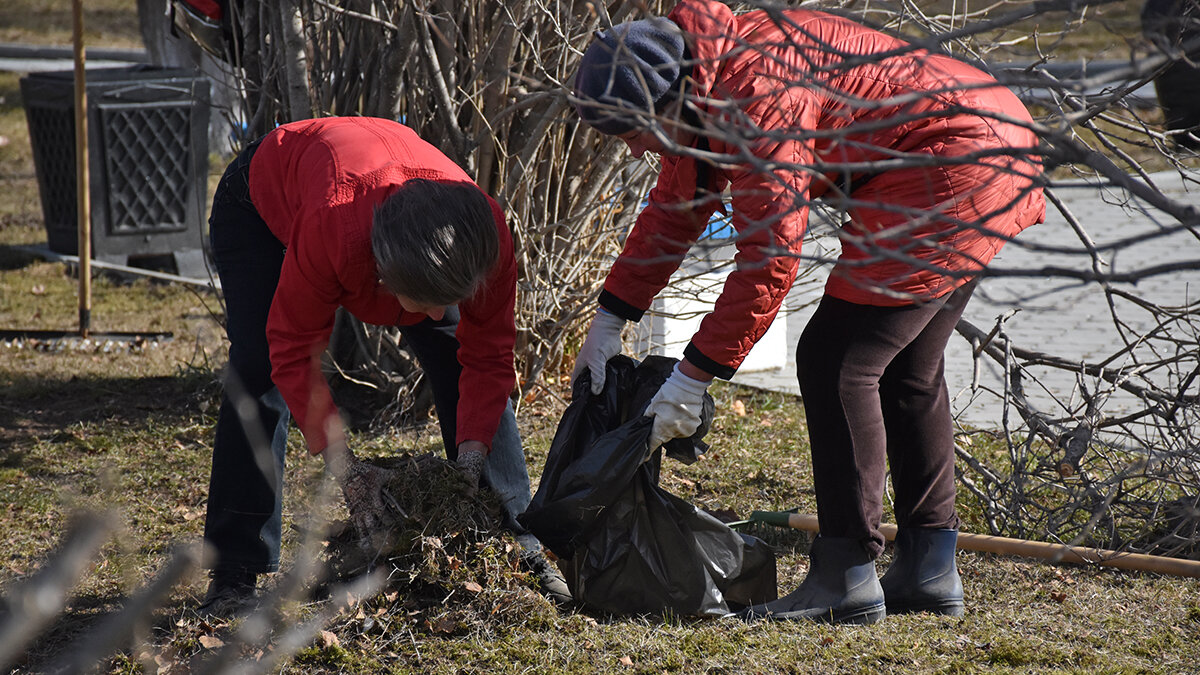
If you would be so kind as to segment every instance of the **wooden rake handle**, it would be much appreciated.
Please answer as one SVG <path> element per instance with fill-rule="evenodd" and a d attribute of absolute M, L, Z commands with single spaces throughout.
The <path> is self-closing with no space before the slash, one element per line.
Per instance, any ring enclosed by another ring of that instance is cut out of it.
<path fill-rule="evenodd" d="M 1039 559 L 1054 562 L 1066 562 L 1189 577 L 1200 577 L 1200 561 L 1168 557 L 1075 546 L 963 532 L 958 532 L 957 549 Z M 814 533 L 820 532 L 816 515 L 781 512 L 763 512 L 755 511 L 750 519 L 766 523 Z M 896 525 L 884 523 L 880 527 L 881 533 L 890 541 L 895 539 L 897 529 Z"/>

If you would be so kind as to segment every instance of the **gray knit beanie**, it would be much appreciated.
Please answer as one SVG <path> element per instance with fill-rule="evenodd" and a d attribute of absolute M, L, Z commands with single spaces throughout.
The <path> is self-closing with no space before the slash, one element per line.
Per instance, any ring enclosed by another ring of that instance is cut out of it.
<path fill-rule="evenodd" d="M 674 97 L 681 77 L 685 46 L 682 30 L 672 21 L 661 16 L 619 24 L 605 31 L 598 31 L 582 58 L 575 82 L 576 111 L 584 121 L 599 132 L 610 135 L 620 135 L 641 126 L 639 122 L 653 116 L 663 105 Z"/>

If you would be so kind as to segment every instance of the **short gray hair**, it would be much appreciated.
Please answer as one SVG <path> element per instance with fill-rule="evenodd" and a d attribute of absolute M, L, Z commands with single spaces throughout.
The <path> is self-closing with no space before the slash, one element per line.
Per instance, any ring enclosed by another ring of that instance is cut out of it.
<path fill-rule="evenodd" d="M 372 231 L 372 245 L 379 279 L 389 291 L 420 303 L 443 306 L 453 305 L 473 296 L 483 287 L 487 276 L 499 258 L 499 239 L 491 205 L 479 187 L 469 182 L 441 182 L 424 179 L 413 179 L 404 183 L 375 210 Z"/>

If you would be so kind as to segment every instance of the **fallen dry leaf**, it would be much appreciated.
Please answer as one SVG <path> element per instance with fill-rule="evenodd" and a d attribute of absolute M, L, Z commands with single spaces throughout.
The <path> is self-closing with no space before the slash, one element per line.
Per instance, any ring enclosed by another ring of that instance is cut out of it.
<path fill-rule="evenodd" d="M 198 638 L 198 640 L 201 646 L 207 649 L 216 649 L 224 646 L 224 642 L 215 636 L 203 635 Z"/>
<path fill-rule="evenodd" d="M 735 399 L 732 405 L 732 412 L 737 416 L 746 416 L 746 409 L 745 405 L 743 401 L 739 399 Z"/>
<path fill-rule="evenodd" d="M 469 581 L 464 584 L 464 589 L 469 592 L 475 594 L 481 593 L 483 589 L 481 585 L 473 581 Z"/>
<path fill-rule="evenodd" d="M 634 665 L 633 660 L 628 656 L 623 656 L 619 658 L 619 663 L 624 666 L 631 667 Z"/>
<path fill-rule="evenodd" d="M 334 647 L 340 647 L 340 641 L 336 634 L 327 630 L 321 630 L 319 636 L 320 641 L 322 648 L 327 649 Z"/>

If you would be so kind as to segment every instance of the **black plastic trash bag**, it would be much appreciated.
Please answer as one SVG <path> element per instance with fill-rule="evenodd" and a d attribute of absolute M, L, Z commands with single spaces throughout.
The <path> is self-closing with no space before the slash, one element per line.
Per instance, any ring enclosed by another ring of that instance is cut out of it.
<path fill-rule="evenodd" d="M 707 431 L 713 415 L 712 399 L 706 395 L 701 427 L 693 438 L 671 440 L 645 461 L 653 421 L 641 413 L 675 366 L 676 359 L 649 356 L 642 364 L 622 355 L 608 361 L 605 388 L 598 396 L 590 394 L 590 378 L 586 372 L 575 383 L 572 402 L 566 409 L 553 441 L 539 487 L 528 509 L 517 518 L 555 554 L 576 599 L 593 608 L 614 613 L 630 614 L 671 612 L 682 615 L 718 616 L 747 605 L 769 601 L 776 597 L 775 553 L 762 540 L 735 532 L 711 515 L 658 487 L 661 452 L 688 464 L 708 448 L 700 439 Z"/>

